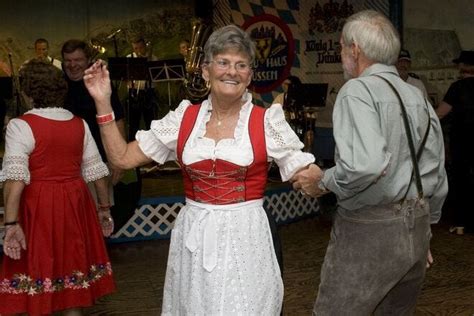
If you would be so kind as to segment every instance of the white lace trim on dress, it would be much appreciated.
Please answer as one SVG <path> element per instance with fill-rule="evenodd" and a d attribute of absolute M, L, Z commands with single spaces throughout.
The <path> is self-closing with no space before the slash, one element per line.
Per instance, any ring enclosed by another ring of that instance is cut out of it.
<path fill-rule="evenodd" d="M 30 173 L 28 168 L 29 166 L 29 160 L 28 156 L 10 156 L 8 155 L 3 158 L 3 168 L 0 172 L 0 181 L 3 182 L 7 180 L 16 180 L 25 182 L 25 184 L 30 184 Z"/>
<path fill-rule="evenodd" d="M 56 107 L 52 107 L 50 108 L 35 108 L 28 111 L 24 114 L 34 114 L 43 117 L 56 120 L 67 120 L 72 119 L 73 115 L 69 110 L 62 108 Z"/>
<path fill-rule="evenodd" d="M 106 165 L 102 160 L 101 156 L 98 154 L 90 157 L 86 159 L 83 163 L 81 167 L 82 176 L 86 182 L 91 182 L 100 179 L 109 175 L 109 171 Z"/>

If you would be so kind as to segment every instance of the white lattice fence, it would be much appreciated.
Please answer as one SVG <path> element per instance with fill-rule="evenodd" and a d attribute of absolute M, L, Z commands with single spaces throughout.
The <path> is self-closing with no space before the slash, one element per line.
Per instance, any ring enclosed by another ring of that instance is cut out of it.
<path fill-rule="evenodd" d="M 111 238 L 123 238 L 146 237 L 150 237 L 155 235 L 162 236 L 168 236 L 173 226 L 173 223 L 183 205 L 180 201 L 176 203 L 163 203 L 156 205 L 149 205 L 151 204 L 142 205 L 136 209 L 134 214 L 123 227 L 114 234 Z"/>
<path fill-rule="evenodd" d="M 123 227 L 121 227 L 112 237 L 113 242 L 147 239 L 153 239 L 168 238 L 174 222 L 180 210 L 183 206 L 183 197 L 176 197 L 175 199 L 171 198 L 161 199 L 148 199 L 146 204 L 141 205 L 135 210 L 134 214 Z M 270 191 L 265 195 L 264 207 L 268 209 L 275 218 L 276 222 L 280 224 L 297 220 L 308 215 L 315 214 L 319 211 L 319 206 L 316 199 L 305 197 L 297 192 L 290 189 L 279 189 L 281 190 Z M 0 237 L 3 236 L 3 227 L 0 227 Z M 0 238 L 0 247 L 4 241 Z"/>
<path fill-rule="evenodd" d="M 151 239 L 168 238 L 174 222 L 180 210 L 183 206 L 182 197 L 176 197 L 176 204 L 169 198 L 162 202 L 158 198 L 153 201 L 148 201 L 149 204 L 142 205 L 136 209 L 134 214 L 123 227 L 118 230 L 111 238 L 117 241 L 139 239 Z M 289 189 L 267 192 L 265 198 L 264 205 L 271 213 L 274 216 L 277 223 L 283 223 L 297 220 L 302 217 L 317 213 L 319 209 L 318 203 L 316 199 L 305 197 L 295 191 Z"/>
<path fill-rule="evenodd" d="M 264 206 L 271 211 L 271 213 L 274 217 L 277 223 L 281 223 L 294 220 L 307 215 L 317 213 L 320 208 L 316 199 L 303 196 L 296 191 L 291 190 L 286 192 L 276 193 L 265 196 L 265 202 Z"/>

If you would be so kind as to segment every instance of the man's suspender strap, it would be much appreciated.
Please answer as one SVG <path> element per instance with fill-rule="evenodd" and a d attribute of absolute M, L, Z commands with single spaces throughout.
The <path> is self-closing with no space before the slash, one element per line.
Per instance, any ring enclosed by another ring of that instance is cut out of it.
<path fill-rule="evenodd" d="M 415 153 L 415 149 L 413 141 L 412 133 L 409 125 L 407 112 L 404 104 L 402 100 L 400 95 L 391 82 L 385 78 L 379 75 L 374 75 L 385 81 L 390 87 L 394 92 L 399 102 L 402 114 L 404 125 L 406 132 L 413 166 L 413 170 L 407 192 L 406 192 L 403 200 L 405 199 L 412 181 L 414 174 L 417 189 L 418 193 L 418 198 L 422 199 L 424 196 L 421 178 L 419 170 L 418 161 L 420 158 L 429 133 L 431 123 L 428 117 L 428 125 L 423 139 L 419 149 L 417 153 Z M 428 114 L 429 117 L 429 111 Z"/>

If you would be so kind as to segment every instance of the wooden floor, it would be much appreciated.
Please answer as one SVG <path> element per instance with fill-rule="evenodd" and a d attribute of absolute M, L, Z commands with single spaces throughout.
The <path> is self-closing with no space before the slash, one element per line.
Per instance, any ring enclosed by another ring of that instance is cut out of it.
<path fill-rule="evenodd" d="M 108 246 L 118 288 L 117 292 L 98 301 L 96 305 L 86 310 L 86 315 L 134 315 L 138 316 L 159 315 L 161 310 L 163 288 L 169 243 L 168 239 L 117 244 L 109 243 Z M 449 227 L 447 218 L 433 228 L 432 252 L 435 259 L 434 265 L 428 270 L 423 290 L 418 302 L 416 315 L 457 315 L 474 316 L 474 234 L 459 236 L 447 233 Z M 317 291 L 320 270 L 328 241 L 331 224 L 330 219 L 328 215 L 309 218 L 290 224 L 279 226 L 283 246 L 284 258 L 284 278 L 285 292 L 283 310 L 283 315 L 310 315 Z M 151 197 L 159 190 L 161 195 L 174 195 L 182 193 L 181 181 L 174 176 L 161 175 L 161 181 L 157 181 L 151 176 L 144 180 L 142 196 Z"/>
<path fill-rule="evenodd" d="M 163 286 L 169 242 L 164 240 L 108 245 L 118 287 L 117 293 L 100 300 L 96 306 L 87 310 L 89 315 L 159 315 L 161 308 Z M 433 227 L 432 251 L 435 258 L 434 266 L 428 270 L 426 280 L 418 304 L 416 315 L 474 315 L 474 235 L 457 236 L 449 234 L 447 224 L 441 224 Z M 285 291 L 283 315 L 310 315 L 317 290 L 320 269 L 329 237 L 330 222 L 328 218 L 314 217 L 280 227 L 284 253 L 284 279 Z"/>

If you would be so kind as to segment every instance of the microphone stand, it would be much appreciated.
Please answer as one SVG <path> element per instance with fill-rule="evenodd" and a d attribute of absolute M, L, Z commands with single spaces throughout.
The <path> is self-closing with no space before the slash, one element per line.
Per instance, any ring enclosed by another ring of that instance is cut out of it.
<path fill-rule="evenodd" d="M 118 48 L 117 44 L 116 35 L 122 31 L 123 30 L 119 28 L 111 34 L 106 37 L 107 40 L 111 40 L 109 39 L 113 38 L 115 51 L 115 57 L 118 57 Z"/>
<path fill-rule="evenodd" d="M 21 102 L 19 88 L 19 84 L 18 79 L 15 75 L 14 70 L 12 58 L 12 54 L 8 52 L 8 57 L 11 70 L 12 85 L 13 87 L 14 98 L 16 102 L 16 107 L 15 112 L 16 116 L 20 116 L 20 106 Z"/>
<path fill-rule="evenodd" d="M 114 49 L 115 53 L 115 57 L 118 57 L 118 47 L 117 43 L 116 34 L 113 35 Z"/>

